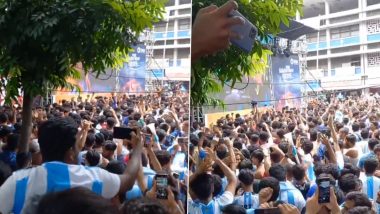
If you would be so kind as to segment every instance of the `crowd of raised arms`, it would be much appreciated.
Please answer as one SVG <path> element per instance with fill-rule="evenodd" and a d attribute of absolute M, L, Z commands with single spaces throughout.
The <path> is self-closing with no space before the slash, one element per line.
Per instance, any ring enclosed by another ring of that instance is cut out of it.
<path fill-rule="evenodd" d="M 275 109 L 268 107 L 258 108 L 254 105 L 249 115 L 229 114 L 212 124 L 207 125 L 192 121 L 191 128 L 189 154 L 189 213 L 196 214 L 220 213 L 227 214 L 262 213 L 346 213 L 355 214 L 380 213 L 380 126 L 380 101 L 374 96 L 363 96 L 359 97 L 332 97 L 329 101 L 313 100 L 307 102 L 307 107 Z"/>
<path fill-rule="evenodd" d="M 34 108 L 33 113 L 33 129 L 29 144 L 29 152 L 19 152 L 17 146 L 20 138 L 21 120 L 21 109 L 13 106 L 9 107 L 3 106 L 0 110 L 0 213 L 62 214 L 67 213 L 104 213 L 108 214 L 125 213 L 143 214 L 148 213 L 163 213 L 174 214 L 187 212 L 187 180 L 189 120 L 189 94 L 176 87 L 172 91 L 134 96 L 121 94 L 95 97 L 89 95 L 86 100 L 79 98 Z"/>

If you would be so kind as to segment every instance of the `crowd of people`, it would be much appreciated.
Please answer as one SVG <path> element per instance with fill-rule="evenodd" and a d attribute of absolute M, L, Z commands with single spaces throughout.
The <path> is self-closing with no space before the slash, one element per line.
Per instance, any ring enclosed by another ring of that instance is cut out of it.
<path fill-rule="evenodd" d="M 251 113 L 246 115 L 228 114 L 218 120 L 213 124 L 203 124 L 192 120 L 189 151 L 189 213 L 196 214 L 220 213 L 227 214 L 262 213 L 359 213 L 363 214 L 380 213 L 380 158 L 380 100 L 372 96 L 362 96 L 360 97 L 333 97 L 326 100 L 310 100 L 305 107 L 276 109 L 269 107 L 258 108 L 257 103 L 253 102 Z"/>
<path fill-rule="evenodd" d="M 189 93 L 175 87 L 170 93 L 163 90 L 156 93 L 135 96 L 126 94 L 113 94 L 106 96 L 88 96 L 86 100 L 79 97 L 43 106 L 38 106 L 33 109 L 33 123 L 28 152 L 19 152 L 18 147 L 21 124 L 21 108 L 2 106 L 0 112 L 0 213 L 36 213 L 40 214 L 81 213 L 163 213 L 174 214 L 187 212 L 188 148 L 189 122 Z"/>

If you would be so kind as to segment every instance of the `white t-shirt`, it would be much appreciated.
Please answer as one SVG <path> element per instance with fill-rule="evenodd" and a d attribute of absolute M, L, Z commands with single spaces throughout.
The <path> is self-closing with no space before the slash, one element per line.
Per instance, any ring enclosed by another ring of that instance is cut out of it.
<path fill-rule="evenodd" d="M 108 172 L 98 167 L 86 167 L 78 165 L 70 165 L 60 162 L 49 162 L 34 168 L 21 170 L 14 172 L 12 176 L 8 178 L 4 184 L 0 188 L 0 213 L 13 213 L 17 214 L 25 212 L 24 208 L 31 202 L 33 197 L 47 194 L 45 193 L 62 191 L 68 189 L 78 187 L 83 187 L 89 189 L 105 198 L 109 199 L 115 196 L 119 191 L 121 182 L 119 176 Z"/>
<path fill-rule="evenodd" d="M 227 191 L 225 191 L 221 196 L 217 197 L 210 201 L 207 205 L 199 202 L 195 202 L 191 200 L 189 200 L 188 205 L 189 209 L 188 213 L 195 214 L 221 214 L 221 208 L 229 204 L 233 204 L 234 198 L 233 194 Z"/>

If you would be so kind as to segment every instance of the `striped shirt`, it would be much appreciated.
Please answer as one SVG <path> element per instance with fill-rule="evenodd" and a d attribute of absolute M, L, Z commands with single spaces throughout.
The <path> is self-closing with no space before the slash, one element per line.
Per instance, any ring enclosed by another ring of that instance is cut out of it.
<path fill-rule="evenodd" d="M 100 195 L 108 199 L 114 197 L 119 191 L 121 182 L 119 176 L 108 172 L 98 167 L 91 167 L 91 168 L 78 165 L 70 165 L 60 162 L 49 162 L 34 168 L 21 170 L 14 172 L 12 176 L 8 178 L 4 184 L 0 188 L 0 213 L 14 213 L 16 214 L 23 213 L 23 208 L 30 204 L 35 196 L 41 196 L 47 193 L 61 191 L 72 188 L 79 187 L 87 188 Z"/>
<path fill-rule="evenodd" d="M 306 202 L 302 194 L 293 184 L 288 181 L 284 182 L 280 182 L 280 194 L 278 200 L 291 204 L 297 207 L 299 211 L 302 211 L 306 204 Z"/>
<path fill-rule="evenodd" d="M 217 197 L 212 200 L 207 204 L 202 204 L 204 203 L 189 200 L 188 203 L 188 213 L 191 214 L 222 214 L 221 209 L 225 206 L 233 203 L 234 198 L 233 194 L 227 191 L 226 190 L 221 196 Z"/>
<path fill-rule="evenodd" d="M 362 192 L 368 196 L 368 198 L 376 202 L 377 200 L 377 193 L 379 192 L 380 188 L 380 179 L 374 176 L 367 176 L 363 173 L 361 173 L 360 178 L 360 179 L 362 182 Z M 375 203 L 375 207 L 377 211 L 377 203 Z"/>
<path fill-rule="evenodd" d="M 235 197 L 234 204 L 242 206 L 247 210 L 248 209 L 256 209 L 258 208 L 260 204 L 259 203 L 259 198 L 258 194 L 253 194 L 250 192 L 246 192 L 241 196 L 239 196 Z"/>

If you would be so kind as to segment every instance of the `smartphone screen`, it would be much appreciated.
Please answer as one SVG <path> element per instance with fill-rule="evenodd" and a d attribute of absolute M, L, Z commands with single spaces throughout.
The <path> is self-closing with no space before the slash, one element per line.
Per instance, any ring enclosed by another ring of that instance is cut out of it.
<path fill-rule="evenodd" d="M 156 194 L 158 199 L 167 199 L 168 197 L 167 189 L 168 185 L 168 175 L 164 174 L 157 174 L 156 177 L 156 186 L 157 184 Z"/>
<path fill-rule="evenodd" d="M 151 142 L 151 135 L 147 134 L 145 134 L 145 141 L 144 146 L 147 147 Z"/>
<path fill-rule="evenodd" d="M 326 178 L 322 178 L 318 179 L 317 184 L 318 182 L 319 194 L 318 201 L 320 204 L 325 203 L 329 203 L 330 201 L 330 180 L 327 176 Z"/>

